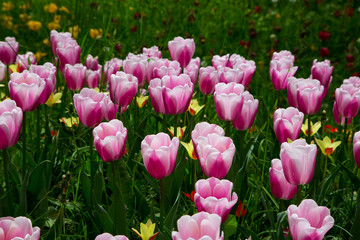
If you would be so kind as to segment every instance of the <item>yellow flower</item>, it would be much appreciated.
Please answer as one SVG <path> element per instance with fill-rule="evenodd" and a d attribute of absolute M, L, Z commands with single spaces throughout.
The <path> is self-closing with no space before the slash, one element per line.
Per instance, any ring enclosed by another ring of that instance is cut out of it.
<path fill-rule="evenodd" d="M 54 22 L 50 22 L 49 24 L 48 22 L 48 29 L 51 30 L 55 30 L 60 28 L 60 25 L 58 23 Z"/>
<path fill-rule="evenodd" d="M 30 8 L 30 3 L 28 2 L 20 6 L 20 9 L 26 10 Z"/>
<path fill-rule="evenodd" d="M 47 54 L 47 53 L 39 51 L 37 51 L 35 55 L 36 61 L 39 62 L 41 58 L 46 56 Z"/>
<path fill-rule="evenodd" d="M 277 12 L 275 16 L 278 20 L 280 18 L 280 14 L 278 13 Z"/>
<path fill-rule="evenodd" d="M 146 224 L 142 223 L 140 223 L 140 234 L 136 229 L 132 228 L 132 230 L 143 240 L 151 240 L 155 239 L 155 237 L 159 234 L 158 232 L 154 234 L 156 224 L 154 223 L 149 219 L 148 220 Z"/>
<path fill-rule="evenodd" d="M 76 117 L 72 117 L 70 118 L 63 118 L 59 119 L 59 121 L 64 123 L 66 127 L 70 127 L 70 128 L 75 125 L 77 128 L 79 123 L 79 119 L 78 117 L 74 118 Z"/>
<path fill-rule="evenodd" d="M 150 96 L 145 96 L 141 95 L 138 97 L 136 97 L 137 106 L 140 108 L 144 107 L 146 104 L 149 97 Z"/>
<path fill-rule="evenodd" d="M 61 15 L 56 15 L 58 14 L 54 15 L 53 21 L 56 23 L 60 23 L 61 19 Z"/>
<path fill-rule="evenodd" d="M 3 2 L 2 5 L 2 10 L 5 11 L 11 11 L 11 10 L 14 6 L 12 2 L 8 1 L 10 2 Z"/>
<path fill-rule="evenodd" d="M 62 96 L 62 93 L 55 93 L 57 94 L 51 93 L 50 97 L 48 99 L 45 104 L 49 106 L 50 107 L 52 107 L 54 104 L 61 103 L 61 100 L 60 100 Z"/>
<path fill-rule="evenodd" d="M 90 33 L 90 37 L 94 39 L 100 39 L 102 37 L 103 31 L 100 27 L 99 29 L 90 29 L 89 32 Z"/>
<path fill-rule="evenodd" d="M 199 105 L 198 100 L 196 99 L 192 99 L 189 106 L 188 111 L 189 111 L 191 115 L 195 115 L 198 114 L 198 113 L 201 109 L 205 107 L 205 105 Z"/>
<path fill-rule="evenodd" d="M 31 20 L 27 22 L 27 26 L 28 26 L 30 30 L 34 31 L 38 31 L 41 27 L 42 26 L 41 22 L 32 20 Z"/>
<path fill-rule="evenodd" d="M 179 142 L 183 145 L 181 146 L 184 146 L 187 151 L 189 156 L 194 160 L 197 160 L 197 158 L 195 154 L 194 147 L 191 139 L 189 143 L 186 143 L 181 141 Z"/>
<path fill-rule="evenodd" d="M 50 47 L 51 45 L 50 40 L 49 42 L 49 38 L 48 40 L 47 38 L 43 40 L 43 44 Z"/>
<path fill-rule="evenodd" d="M 67 12 L 65 13 L 70 14 L 70 12 L 65 6 L 61 6 L 59 10 L 60 11 Z"/>
<path fill-rule="evenodd" d="M 11 73 L 20 72 L 20 64 L 11 64 L 10 66 L 9 64 L 9 69 Z"/>
<path fill-rule="evenodd" d="M 315 138 L 316 143 L 317 143 L 321 150 L 324 155 L 327 156 L 331 155 L 334 151 L 341 143 L 341 141 L 337 141 L 335 142 L 332 140 L 327 136 L 322 140 Z"/>
<path fill-rule="evenodd" d="M 319 121 L 314 124 L 310 121 L 311 136 L 312 136 L 319 130 L 321 126 L 321 122 Z M 307 136 L 308 136 L 308 119 L 306 119 L 304 125 L 303 123 L 301 129 L 303 133 Z"/>
<path fill-rule="evenodd" d="M 27 13 L 21 13 L 19 16 L 20 20 L 23 22 L 27 22 L 31 19 L 30 18 Z"/>
<path fill-rule="evenodd" d="M 51 3 L 49 4 L 48 4 L 44 6 L 44 10 L 50 13 L 55 13 L 58 9 L 57 5 L 55 3 Z"/>
<path fill-rule="evenodd" d="M 80 29 L 78 25 L 76 25 L 72 27 L 69 27 L 69 31 L 72 35 L 72 37 L 76 39 L 77 38 L 80 31 Z"/>
<path fill-rule="evenodd" d="M 186 129 L 186 126 L 182 128 L 181 127 L 177 127 L 177 131 L 176 136 L 179 140 L 181 140 L 183 136 Z M 168 130 L 173 138 L 174 136 L 174 127 L 170 127 L 169 129 L 168 127 Z"/>

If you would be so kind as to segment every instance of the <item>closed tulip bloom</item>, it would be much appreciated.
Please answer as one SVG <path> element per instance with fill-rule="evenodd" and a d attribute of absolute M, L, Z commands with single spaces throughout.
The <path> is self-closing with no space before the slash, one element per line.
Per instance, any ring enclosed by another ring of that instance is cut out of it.
<path fill-rule="evenodd" d="M 23 116 L 23 112 L 22 112 L 21 108 L 17 107 L 15 101 L 7 99 L 0 103 L 0 149 L 5 149 L 15 145 L 19 139 Z"/>
<path fill-rule="evenodd" d="M 104 116 L 106 109 L 105 103 L 106 97 L 104 93 L 99 93 L 92 89 L 87 88 L 83 88 L 80 93 L 73 96 L 74 105 L 79 117 L 81 123 L 88 127 L 94 127 L 99 124 L 102 120 Z"/>
<path fill-rule="evenodd" d="M 274 52 L 272 58 L 272 60 L 275 60 L 286 59 L 293 63 L 294 63 L 295 58 L 290 51 L 284 50 L 283 50 L 279 52 Z"/>
<path fill-rule="evenodd" d="M 167 59 L 159 59 L 155 60 L 150 60 L 148 67 L 149 81 L 155 78 L 161 78 L 165 76 L 180 75 L 181 73 L 181 69 L 180 64 L 176 61 L 170 61 Z"/>
<path fill-rule="evenodd" d="M 111 121 L 111 120 L 115 119 L 116 115 L 116 114 L 119 110 L 119 106 L 114 104 L 110 98 L 110 96 L 106 95 L 105 96 L 104 102 L 105 106 L 105 112 L 104 117 L 107 121 Z M 122 113 L 122 109 L 120 110 L 121 112 L 119 113 Z"/>
<path fill-rule="evenodd" d="M 40 238 L 40 228 L 38 227 L 32 227 L 32 225 L 31 220 L 25 217 L 15 217 L 17 218 L 9 217 L 3 217 L 1 218 L 0 219 L 0 239 L 3 240 L 39 240 Z"/>
<path fill-rule="evenodd" d="M 15 63 L 16 58 L 19 48 L 19 44 L 14 37 L 7 37 L 6 36 L 5 41 L 0 41 L 0 61 L 7 65 L 14 63 Z"/>
<path fill-rule="evenodd" d="M 276 90 L 282 90 L 287 88 L 288 80 L 289 78 L 294 76 L 298 68 L 299 67 L 294 67 L 292 62 L 288 59 L 282 58 L 283 59 L 276 60 L 272 60 L 270 63 L 270 75 L 273 85 Z"/>
<path fill-rule="evenodd" d="M 220 180 L 214 177 L 210 177 L 212 178 L 198 180 L 195 185 L 195 190 L 194 201 L 197 208 L 199 212 L 205 211 L 211 214 L 214 213 L 222 217 L 222 222 L 225 222 L 232 208 L 236 204 L 238 197 L 236 193 L 231 194 L 233 187 L 233 183 L 227 180 Z"/>
<path fill-rule="evenodd" d="M 43 104 L 47 101 L 51 94 L 54 91 L 56 83 L 56 73 L 57 71 L 55 66 L 51 63 L 48 62 L 43 65 L 31 65 L 28 72 L 35 73 L 41 78 L 45 81 L 45 86 L 44 90 L 39 99 L 39 104 Z"/>
<path fill-rule="evenodd" d="M 308 184 L 312 180 L 314 172 L 317 150 L 316 144 L 307 144 L 305 139 L 299 139 L 289 143 L 285 142 L 281 144 L 280 158 L 282 163 L 283 168 L 286 179 L 289 183 L 297 185 L 301 185 Z"/>
<path fill-rule="evenodd" d="M 4 80 L 5 78 L 6 73 L 7 69 L 6 65 L 4 64 L 0 61 L 0 82 Z"/>
<path fill-rule="evenodd" d="M 123 65 L 123 61 L 122 60 L 117 58 L 114 58 L 109 61 L 106 62 L 104 66 L 104 75 L 105 83 L 106 83 L 111 79 L 111 75 L 114 74 L 116 74 L 117 71 L 120 71 L 121 66 Z"/>
<path fill-rule="evenodd" d="M 98 64 L 98 56 L 94 57 L 90 54 L 89 53 L 86 59 L 85 65 L 88 70 L 91 70 L 96 71 L 100 69 L 101 69 L 101 65 Z"/>
<path fill-rule="evenodd" d="M 283 169 L 282 165 L 281 160 L 277 159 L 273 159 L 271 162 L 271 166 L 269 170 L 270 181 L 270 185 L 272 193 L 276 198 L 281 199 L 289 200 L 293 198 L 296 195 L 297 191 L 297 186 L 290 183 L 286 180 Z"/>
<path fill-rule="evenodd" d="M 57 51 L 56 51 L 58 43 L 63 42 L 65 42 L 72 39 L 72 37 L 71 33 L 67 32 L 57 32 L 56 30 L 52 30 L 50 33 L 50 39 L 52 50 L 54 56 L 57 56 Z"/>
<path fill-rule="evenodd" d="M 340 125 L 344 125 L 345 121 L 346 120 L 344 116 L 340 116 L 342 115 L 339 113 L 336 101 L 335 100 L 333 107 L 333 116 L 336 123 Z M 352 121 L 352 118 L 348 118 L 347 121 L 347 125 L 350 125 Z"/>
<path fill-rule="evenodd" d="M 343 84 L 351 84 L 355 87 L 359 87 L 360 85 L 360 78 L 355 76 L 350 77 L 349 79 L 345 79 L 343 82 Z"/>
<path fill-rule="evenodd" d="M 244 86 L 233 82 L 227 84 L 223 83 L 219 83 L 215 85 L 214 99 L 215 103 L 216 111 L 219 118 L 224 121 L 234 121 L 239 113 L 240 113 L 242 108 L 244 99 L 242 95 L 244 91 Z"/>
<path fill-rule="evenodd" d="M 233 69 L 237 69 L 242 72 L 242 78 L 240 79 L 240 83 L 246 87 L 249 85 L 252 79 L 252 77 L 256 69 L 256 66 L 254 61 L 247 61 L 234 65 Z"/>
<path fill-rule="evenodd" d="M 190 78 L 193 84 L 195 85 L 197 81 L 198 75 L 200 64 L 200 58 L 197 57 L 197 58 L 191 60 L 189 64 L 184 68 L 183 73 L 188 75 Z"/>
<path fill-rule="evenodd" d="M 156 78 L 151 81 L 149 87 L 149 93 L 154 110 L 158 113 L 163 114 L 170 114 L 172 115 L 184 113 L 186 112 L 189 106 L 192 96 L 194 89 L 193 85 L 189 76 L 185 74 L 182 74 L 178 76 L 173 75 L 171 76 L 165 76 L 161 79 Z"/>
<path fill-rule="evenodd" d="M 66 64 L 73 65 L 80 63 L 80 57 L 81 49 L 79 45 L 75 42 L 71 44 L 67 44 L 64 46 L 59 48 L 58 46 L 57 51 L 57 55 L 60 61 L 60 69 L 63 70 L 66 65 Z"/>
<path fill-rule="evenodd" d="M 100 69 L 96 70 L 87 69 L 86 72 L 86 83 L 89 88 L 94 88 L 98 87 L 98 85 L 101 79 L 101 65 L 99 65 L 100 67 Z"/>
<path fill-rule="evenodd" d="M 112 75 L 109 84 L 109 89 L 111 100 L 116 104 L 124 107 L 130 104 L 132 100 L 135 96 L 138 90 L 138 81 L 136 77 L 130 74 L 127 74 L 123 72 L 116 72 L 118 73 Z"/>
<path fill-rule="evenodd" d="M 177 61 L 181 64 L 180 65 L 182 68 L 186 67 L 189 63 L 195 51 L 195 43 L 193 39 L 185 39 L 181 37 L 175 37 L 174 40 L 168 42 L 168 46 L 170 53 L 172 59 Z"/>
<path fill-rule="evenodd" d="M 354 134 L 353 141 L 353 153 L 355 161 L 359 169 L 360 167 L 360 131 Z"/>
<path fill-rule="evenodd" d="M 288 80 L 287 86 L 287 90 L 288 104 L 293 107 L 296 108 L 298 108 L 297 97 L 297 83 L 302 81 L 305 79 L 300 78 L 290 77 Z"/>
<path fill-rule="evenodd" d="M 219 82 L 218 78 L 218 74 L 216 69 L 214 67 L 208 66 L 209 67 L 204 67 L 200 68 L 199 75 L 199 88 L 201 92 L 205 95 L 209 95 L 214 93 L 215 89 L 215 85 Z"/>
<path fill-rule="evenodd" d="M 211 133 L 204 137 L 197 137 L 197 146 L 196 150 L 201 168 L 204 174 L 209 177 L 216 177 L 221 179 L 225 177 L 229 170 L 232 164 L 234 153 L 235 155 L 235 146 L 231 138 L 219 135 L 215 133 Z"/>
<path fill-rule="evenodd" d="M 253 124 L 255 119 L 258 108 L 258 104 L 259 104 L 258 100 L 253 98 L 253 96 L 247 91 L 246 91 L 242 94 L 243 98 L 243 105 L 241 110 L 233 122 L 233 124 L 234 128 L 240 131 L 242 130 L 246 130 L 252 127 Z"/>
<path fill-rule="evenodd" d="M 149 174 L 153 177 L 157 179 L 161 179 L 171 174 L 175 168 L 177 153 L 179 145 L 179 140 L 176 136 L 171 140 L 167 134 L 163 133 L 159 133 L 155 135 L 147 135 L 141 144 L 141 150 L 144 164 Z"/>
<path fill-rule="evenodd" d="M 94 128 L 93 132 L 94 142 L 95 147 L 99 154 L 102 159 L 106 162 L 111 162 L 120 159 L 124 155 L 127 137 L 127 129 L 124 127 L 122 122 L 116 119 L 114 119 L 109 122 L 105 122 L 100 124 Z"/>
<path fill-rule="evenodd" d="M 208 137 L 206 136 L 212 133 L 218 134 L 220 136 L 225 136 L 225 133 L 223 128 L 215 124 L 210 124 L 207 122 L 202 122 L 197 124 L 196 124 L 194 129 L 191 133 L 191 137 L 194 148 L 195 156 L 196 154 L 197 159 L 199 159 L 198 155 L 196 150 L 198 145 L 198 138 L 201 137 Z"/>
<path fill-rule="evenodd" d="M 357 114 L 359 109 L 360 103 L 360 89 L 355 87 L 351 84 L 343 84 L 340 86 L 341 87 L 336 89 L 335 94 L 335 102 L 336 100 L 337 109 L 341 116 L 345 117 L 346 118 L 354 118 Z"/>
<path fill-rule="evenodd" d="M 19 72 L 21 72 L 29 68 L 30 65 L 35 65 L 37 64 L 36 59 L 33 53 L 31 52 L 27 52 L 26 54 L 18 55 L 16 59 L 16 63 L 18 67 Z"/>
<path fill-rule="evenodd" d="M 224 240 L 224 234 L 222 231 L 220 234 L 221 228 L 220 230 L 221 221 L 222 221 L 220 216 L 216 214 L 210 214 L 206 212 L 199 212 L 192 216 L 186 215 L 182 216 L 177 222 L 178 232 L 174 231 L 172 233 L 172 240 L 188 240 L 192 239 L 205 240 Z"/>
<path fill-rule="evenodd" d="M 287 210 L 287 214 L 288 218 L 291 236 L 293 240 L 319 240 L 323 239 L 326 233 L 333 227 L 334 223 L 334 218 L 330 215 L 330 211 L 327 207 L 319 206 L 317 204 L 314 200 L 310 199 L 306 199 L 301 202 L 299 206 L 294 205 L 290 205 Z"/>
<path fill-rule="evenodd" d="M 94 239 L 97 240 L 128 240 L 128 238 L 126 236 L 122 235 L 118 235 L 114 236 L 108 233 L 104 233 L 99 235 Z"/>
<path fill-rule="evenodd" d="M 277 109 L 274 113 L 274 130 L 277 138 L 280 143 L 287 142 L 287 138 L 293 141 L 299 138 L 304 117 L 304 114 L 297 109 L 293 107 L 289 107 L 286 109 L 282 109 L 284 108 Z"/>
<path fill-rule="evenodd" d="M 158 46 L 153 46 L 149 48 L 145 48 L 145 46 L 142 50 L 143 54 L 150 58 L 161 58 L 161 51 L 159 51 Z"/>
<path fill-rule="evenodd" d="M 30 73 L 27 69 L 21 73 L 12 73 L 10 76 L 10 80 L 8 84 L 9 88 L 10 96 L 23 111 L 31 111 L 35 109 L 39 104 L 39 99 L 43 92 L 46 84 L 44 80 L 34 73 Z"/>
<path fill-rule="evenodd" d="M 86 75 L 86 67 L 81 64 L 69 65 L 71 64 L 66 64 L 65 66 L 64 73 L 64 77 L 66 81 L 66 83 L 69 89 L 73 91 L 79 90 L 83 88 L 85 83 Z"/>
<path fill-rule="evenodd" d="M 147 60 L 139 58 L 140 57 L 132 57 L 132 58 L 124 60 L 123 63 L 124 72 L 128 74 L 132 74 L 134 76 L 138 79 L 138 85 L 141 87 L 145 86 L 144 85 L 147 72 Z"/>
<path fill-rule="evenodd" d="M 226 67 L 229 60 L 229 56 L 231 55 L 227 54 L 222 56 L 216 55 L 214 55 L 212 59 L 212 65 L 216 70 L 219 67 Z"/>
<path fill-rule="evenodd" d="M 227 67 L 218 67 L 217 69 L 219 80 L 219 82 L 227 83 L 234 82 L 236 83 L 240 83 L 243 77 L 243 72 L 238 70 L 239 69 L 234 69 Z"/>
<path fill-rule="evenodd" d="M 319 80 L 324 87 L 328 87 L 332 80 L 332 75 L 331 77 L 333 70 L 333 66 L 330 66 L 330 61 L 328 60 L 323 61 L 318 63 L 316 58 L 313 62 L 313 64 L 311 70 L 311 78 Z"/>

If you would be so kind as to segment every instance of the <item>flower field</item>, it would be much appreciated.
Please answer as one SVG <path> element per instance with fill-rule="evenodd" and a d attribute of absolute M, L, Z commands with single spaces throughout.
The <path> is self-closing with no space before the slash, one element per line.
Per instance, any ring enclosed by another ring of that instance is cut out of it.
<path fill-rule="evenodd" d="M 126 239 L 203 239 L 269 239 L 279 240 L 360 239 L 360 123 L 358 115 L 360 104 L 360 3 L 355 0 L 339 1 L 309 0 L 206 1 L 202 0 L 158 1 L 109 0 L 105 1 L 30 1 L 1 1 L 0 10 L 0 183 L 0 240 L 21 239 L 94 239 L 99 240 Z"/>

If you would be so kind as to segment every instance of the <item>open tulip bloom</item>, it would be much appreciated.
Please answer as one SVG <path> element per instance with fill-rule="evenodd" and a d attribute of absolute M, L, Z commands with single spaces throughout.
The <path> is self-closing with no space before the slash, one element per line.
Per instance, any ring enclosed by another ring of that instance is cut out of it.
<path fill-rule="evenodd" d="M 185 39 L 181 37 L 175 37 L 174 40 L 168 42 L 168 45 L 170 53 L 172 59 L 177 61 L 181 64 L 180 65 L 182 68 L 186 67 L 189 63 L 195 51 L 195 43 L 193 39 Z"/>
<path fill-rule="evenodd" d="M 290 51 L 284 50 L 283 50 L 279 52 L 274 52 L 272 58 L 272 60 L 276 60 L 285 59 L 289 60 L 292 64 L 293 62 L 294 64 L 295 58 Z"/>
<path fill-rule="evenodd" d="M 128 240 L 128 238 L 126 236 L 122 235 L 118 235 L 114 236 L 108 233 L 104 233 L 99 235 L 94 239 L 97 240 Z"/>
<path fill-rule="evenodd" d="M 293 141 L 299 138 L 300 132 L 304 117 L 304 114 L 297 109 L 293 107 L 289 107 L 286 109 L 282 109 L 284 108 L 277 109 L 274 113 L 274 130 L 277 138 L 280 143 L 287 142 L 287 138 Z"/>
<path fill-rule="evenodd" d="M 0 219 L 0 239 L 3 240 L 39 240 L 40 238 L 40 228 L 38 227 L 32 227 L 32 223 L 29 218 L 23 217 L 18 217 L 14 218 L 12 217 L 3 217 L 1 218 Z"/>
<path fill-rule="evenodd" d="M 330 215 L 330 211 L 327 207 L 319 206 L 317 204 L 314 200 L 310 199 L 306 199 L 301 202 L 299 206 L 291 205 L 288 207 L 287 212 L 290 230 L 291 236 L 293 240 L 319 240 L 323 239 L 326 233 L 333 227 L 334 223 L 334 218 Z"/>
<path fill-rule="evenodd" d="M 338 113 L 342 116 L 346 118 L 353 118 L 357 115 L 360 105 L 360 89 L 353 86 L 355 85 L 352 84 L 343 84 L 338 88 L 336 89 L 335 94 L 335 99 Z"/>
<path fill-rule="evenodd" d="M 41 78 L 44 79 L 45 83 L 45 87 L 43 92 L 40 97 L 39 102 L 40 104 L 44 104 L 49 98 L 50 96 L 54 91 L 56 83 L 56 72 L 57 72 L 56 68 L 52 63 L 48 62 L 43 65 L 31 65 L 28 72 L 35 73 Z"/>

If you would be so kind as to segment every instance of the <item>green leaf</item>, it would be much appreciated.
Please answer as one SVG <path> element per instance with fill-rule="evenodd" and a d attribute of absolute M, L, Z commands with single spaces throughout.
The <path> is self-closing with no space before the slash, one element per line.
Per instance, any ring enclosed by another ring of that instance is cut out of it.
<path fill-rule="evenodd" d="M 352 239 L 354 240 L 357 239 L 358 236 L 360 236 L 360 203 L 360 189 L 357 193 L 357 199 L 356 204 L 355 217 L 353 223 L 353 224 L 350 231 L 353 237 Z"/>
<path fill-rule="evenodd" d="M 181 192 L 179 188 L 178 192 L 177 197 L 169 212 L 165 218 L 164 223 L 164 224 L 169 230 L 173 229 L 174 223 L 177 218 L 176 219 L 176 215 L 180 200 L 180 196 Z"/>
<path fill-rule="evenodd" d="M 237 222 L 236 217 L 237 216 L 230 214 L 224 224 L 225 238 L 226 239 L 230 239 L 228 238 L 236 233 L 237 226 Z"/>

